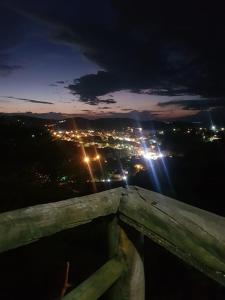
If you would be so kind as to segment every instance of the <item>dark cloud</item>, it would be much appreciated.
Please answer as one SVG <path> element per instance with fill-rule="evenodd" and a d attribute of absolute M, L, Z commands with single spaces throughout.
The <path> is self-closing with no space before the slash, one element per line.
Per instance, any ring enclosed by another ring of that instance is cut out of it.
<path fill-rule="evenodd" d="M 0 77 L 4 77 L 9 75 L 15 71 L 24 68 L 21 65 L 13 64 L 10 63 L 10 57 L 5 51 L 1 50 L 1 45 L 0 48 Z"/>
<path fill-rule="evenodd" d="M 57 84 L 65 84 L 65 81 L 56 81 Z"/>
<path fill-rule="evenodd" d="M 103 106 L 105 107 L 99 107 L 99 109 L 106 110 L 110 109 L 110 107 Z"/>
<path fill-rule="evenodd" d="M 101 96 L 116 91 L 127 89 L 137 93 L 143 93 L 147 88 L 149 94 L 166 95 L 201 95 L 207 97 L 217 97 L 225 95 L 225 45 L 223 37 L 225 30 L 225 15 L 224 4 L 221 2 L 214 5 L 201 0 L 196 3 L 196 1 L 151 1 L 139 0 L 124 1 L 114 0 L 111 9 L 115 12 L 109 26 L 102 26 L 102 19 L 91 20 L 92 26 L 90 27 L 87 21 L 76 24 L 70 21 L 64 23 L 67 27 L 60 32 L 59 39 L 66 40 L 70 43 L 79 43 L 83 48 L 84 54 L 90 59 L 98 63 L 105 71 L 87 75 L 80 78 L 68 87 L 72 93 L 79 94 L 82 101 L 92 104 Z M 86 13 L 81 8 L 81 15 Z"/>
<path fill-rule="evenodd" d="M 32 99 L 22 98 L 15 97 L 11 96 L 0 96 L 0 97 L 9 99 L 22 101 L 38 104 L 46 104 L 51 105 L 55 104 L 53 102 L 41 101 Z"/>
<path fill-rule="evenodd" d="M 158 103 L 159 106 L 164 107 L 173 105 L 174 106 L 178 106 L 185 110 L 207 110 L 213 108 L 225 108 L 225 98 L 218 98 L 216 99 L 205 99 L 187 100 L 180 100 L 170 101 L 166 102 Z"/>
<path fill-rule="evenodd" d="M 103 99 L 99 100 L 100 103 L 113 104 L 117 102 L 113 99 Z"/>
<path fill-rule="evenodd" d="M 12 65 L 0 64 L 0 76 L 4 77 L 7 76 L 16 70 L 21 69 L 22 69 L 22 66 L 18 65 Z"/>
<path fill-rule="evenodd" d="M 19 1 L 11 0 L 10 3 L 21 10 L 27 11 L 27 15 L 37 16 L 39 21 L 43 20 L 54 27 L 54 38 L 62 42 L 79 45 L 87 58 L 97 63 L 102 70 L 96 74 L 91 74 L 80 77 L 67 87 L 72 94 L 79 95 L 81 101 L 93 105 L 99 104 L 103 101 L 101 97 L 113 92 L 126 89 L 138 93 L 146 93 L 160 95 L 200 95 L 206 97 L 220 97 L 225 96 L 225 43 L 224 39 L 225 27 L 225 10 L 223 1 L 218 2 L 189 0 L 180 1 L 176 0 L 169 1 L 161 0 L 154 1 L 144 0 L 105 0 L 93 1 L 89 0 L 77 1 L 68 0 L 66 5 L 60 0 L 32 1 L 25 0 Z"/>
<path fill-rule="evenodd" d="M 72 94 L 81 96 L 80 97 L 80 101 L 82 101 L 92 105 L 96 105 L 100 103 L 103 103 L 112 104 L 117 102 L 112 98 L 108 99 L 101 99 L 98 97 L 104 95 L 109 92 L 113 91 L 118 88 L 118 86 L 120 83 L 118 79 L 114 76 L 107 72 L 101 71 L 100 71 L 96 74 L 89 74 L 84 76 L 79 79 L 74 80 L 74 83 L 67 86 L 67 87 L 71 92 Z"/>
<path fill-rule="evenodd" d="M 130 108 L 123 108 L 120 110 L 125 111 L 132 111 L 132 109 Z"/>
<path fill-rule="evenodd" d="M 1 41 L 0 46 L 0 55 L 3 53 L 7 52 L 7 50 L 20 44 L 23 39 L 24 36 L 27 31 L 27 27 L 28 21 L 25 19 L 20 15 L 2 3 L 4 2 L 2 0 L 0 3 L 1 18 L 0 19 L 0 37 Z"/>
<path fill-rule="evenodd" d="M 91 105 L 97 105 L 101 103 L 112 104 L 116 103 L 116 101 L 115 100 L 111 98 L 107 99 L 102 99 L 98 96 L 101 96 L 107 94 L 108 90 L 111 88 L 113 92 L 112 86 L 112 82 L 114 82 L 114 86 L 118 85 L 117 84 L 117 81 L 112 76 L 106 72 L 102 71 L 100 71 L 96 74 L 89 74 L 84 76 L 79 79 L 76 79 L 73 84 L 68 85 L 67 87 L 71 92 L 74 95 L 78 95 L 80 100 L 81 101 Z"/>
<path fill-rule="evenodd" d="M 27 28 L 27 20 L 22 17 L 7 7 L 2 5 L 2 1 L 0 4 L 1 17 L 0 18 L 0 76 L 6 76 L 19 69 L 22 69 L 22 66 L 13 64 L 11 62 L 11 57 L 12 49 L 22 42 L 26 32 Z"/>
<path fill-rule="evenodd" d="M 99 99 L 99 97 L 93 97 L 95 96 L 89 97 L 87 97 L 81 96 L 80 99 L 81 102 L 85 102 L 85 103 L 93 106 L 105 103 L 106 104 L 113 104 L 117 102 L 113 99 Z"/>

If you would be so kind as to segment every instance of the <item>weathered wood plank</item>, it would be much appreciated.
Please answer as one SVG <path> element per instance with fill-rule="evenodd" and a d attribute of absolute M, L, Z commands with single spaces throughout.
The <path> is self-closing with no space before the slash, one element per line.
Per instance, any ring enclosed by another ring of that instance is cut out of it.
<path fill-rule="evenodd" d="M 216 215 L 186 204 L 164 196 L 138 187 L 129 187 L 121 199 L 119 210 L 121 220 L 132 226 L 149 237 L 156 242 L 185 261 L 198 269 L 220 283 L 225 285 L 225 218 Z"/>
<path fill-rule="evenodd" d="M 65 296 L 64 296 L 62 300 L 94 300 L 98 299 L 101 295 L 103 295 L 106 290 L 120 277 L 123 272 L 125 267 L 123 263 L 120 261 L 116 259 L 112 259 L 106 263 L 90 277 L 69 293 Z"/>
<path fill-rule="evenodd" d="M 107 299 L 114 300 L 145 300 L 145 283 L 144 268 L 142 260 L 137 250 L 134 245 L 128 237 L 124 230 L 116 223 L 114 218 L 114 223 L 111 223 L 110 226 L 111 232 L 109 232 L 110 239 L 110 253 L 116 255 L 119 259 L 119 260 L 125 262 L 126 268 L 121 276 L 117 282 L 110 288 Z"/>
<path fill-rule="evenodd" d="M 120 231 L 120 227 L 118 223 L 118 216 L 116 215 L 112 218 L 113 219 L 109 221 L 107 230 L 108 234 L 107 236 L 108 238 L 108 253 L 109 259 L 114 258 L 112 257 L 118 256 L 119 243 Z"/>
<path fill-rule="evenodd" d="M 42 237 L 48 236 L 60 231 L 78 226 L 89 222 L 98 217 L 116 213 L 119 205 L 122 188 L 118 188 L 82 197 L 74 198 L 63 201 L 34 206 L 0 214 L 0 252 L 1 252 L 27 244 L 35 241 Z"/>
<path fill-rule="evenodd" d="M 219 282 L 225 286 L 225 218 L 216 215 L 156 193 L 143 189 L 135 187 L 129 187 L 128 189 L 120 188 L 86 196 L 53 203 L 35 206 L 0 214 L 0 252 L 21 246 L 35 241 L 42 237 L 50 235 L 60 231 L 87 223 L 98 217 L 116 213 L 119 206 L 119 213 L 121 220 L 132 226 L 185 261 Z"/>

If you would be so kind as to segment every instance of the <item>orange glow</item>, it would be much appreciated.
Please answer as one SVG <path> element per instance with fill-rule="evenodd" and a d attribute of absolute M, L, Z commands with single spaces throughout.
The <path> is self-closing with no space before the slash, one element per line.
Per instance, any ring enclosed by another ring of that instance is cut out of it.
<path fill-rule="evenodd" d="M 139 171 L 144 169 L 143 165 L 139 164 L 134 165 L 134 167 Z"/>
<path fill-rule="evenodd" d="M 94 181 L 94 178 L 90 164 L 89 165 L 90 160 L 89 156 L 86 155 L 85 147 L 82 145 L 81 147 L 84 157 L 83 161 L 87 164 L 87 166 L 91 180 L 93 187 L 93 188 L 96 193 L 97 189 Z"/>
<path fill-rule="evenodd" d="M 84 162 L 87 163 L 91 162 L 90 161 L 90 158 L 87 156 L 84 157 Z"/>

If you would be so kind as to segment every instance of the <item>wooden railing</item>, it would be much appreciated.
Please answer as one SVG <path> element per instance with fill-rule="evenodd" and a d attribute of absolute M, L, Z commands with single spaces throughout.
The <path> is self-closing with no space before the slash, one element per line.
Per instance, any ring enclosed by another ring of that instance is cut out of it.
<path fill-rule="evenodd" d="M 127 188 L 118 188 L 86 196 L 53 203 L 38 205 L 0 214 L 0 253 L 27 244 L 34 242 L 43 237 L 90 222 L 94 219 L 101 216 L 114 215 L 108 226 L 109 260 L 89 278 L 73 290 L 64 296 L 62 300 L 92 300 L 97 299 L 109 288 L 109 298 L 115 300 L 143 300 L 145 292 L 144 268 L 141 257 L 135 247 L 119 224 L 118 219 L 131 226 L 183 260 L 215 280 L 225 286 L 225 218 L 164 196 L 138 187 L 131 186 Z"/>

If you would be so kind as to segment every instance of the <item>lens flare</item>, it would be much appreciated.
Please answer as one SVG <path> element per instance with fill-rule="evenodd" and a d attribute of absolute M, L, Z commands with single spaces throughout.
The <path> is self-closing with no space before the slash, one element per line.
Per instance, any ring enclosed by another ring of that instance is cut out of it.
<path fill-rule="evenodd" d="M 84 157 L 83 160 L 87 166 L 88 168 L 88 170 L 91 180 L 94 192 L 98 191 L 97 190 L 93 174 L 90 164 L 90 159 L 88 155 L 86 154 L 85 147 L 83 145 L 81 146 L 83 157 Z"/>
<path fill-rule="evenodd" d="M 90 158 L 87 156 L 84 157 L 84 162 L 87 163 L 91 162 L 90 161 Z"/>

